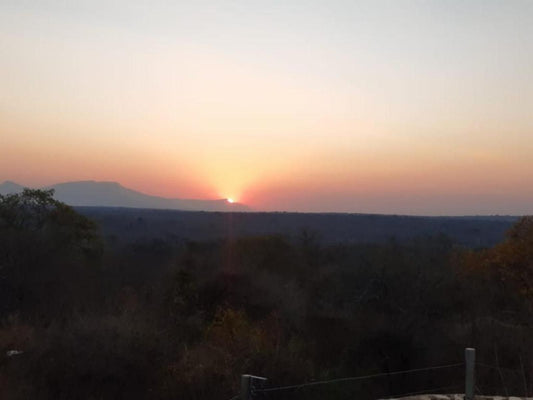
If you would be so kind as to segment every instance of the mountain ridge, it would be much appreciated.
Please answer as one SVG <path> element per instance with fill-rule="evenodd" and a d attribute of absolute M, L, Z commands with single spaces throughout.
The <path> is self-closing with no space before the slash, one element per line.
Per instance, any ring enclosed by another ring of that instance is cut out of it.
<path fill-rule="evenodd" d="M 126 187 L 115 181 L 105 181 L 86 180 L 82 181 L 72 181 L 59 183 L 42 187 L 42 189 L 54 189 L 54 198 L 72 206 L 118 207 L 162 209 L 190 211 L 250 211 L 249 207 L 240 203 L 230 203 L 225 199 L 215 199 L 211 200 L 201 199 L 191 199 L 171 198 L 149 195 Z M 0 184 L 0 194 L 4 195 L 23 192 L 24 186 L 11 181 L 7 180 Z"/>

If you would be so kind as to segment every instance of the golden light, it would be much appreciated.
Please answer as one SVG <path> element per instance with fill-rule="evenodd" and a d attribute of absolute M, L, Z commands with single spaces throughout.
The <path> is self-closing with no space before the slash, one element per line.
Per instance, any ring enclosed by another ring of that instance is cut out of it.
<path fill-rule="evenodd" d="M 231 198 L 227 198 L 227 202 L 230 203 L 234 203 L 234 200 Z"/>

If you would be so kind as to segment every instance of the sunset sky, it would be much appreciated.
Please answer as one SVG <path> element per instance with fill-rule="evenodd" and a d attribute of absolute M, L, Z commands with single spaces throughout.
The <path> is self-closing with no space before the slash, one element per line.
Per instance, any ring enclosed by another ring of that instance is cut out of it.
<path fill-rule="evenodd" d="M 452 1 L 253 1 L 51 1 L 1 0 L 0 5 L 0 179 L 35 186 L 75 180 L 118 181 L 125 186 L 154 195 L 187 198 L 232 198 L 257 210 L 329 211 L 441 215 L 482 214 L 533 214 L 533 1 L 492 0 Z"/>

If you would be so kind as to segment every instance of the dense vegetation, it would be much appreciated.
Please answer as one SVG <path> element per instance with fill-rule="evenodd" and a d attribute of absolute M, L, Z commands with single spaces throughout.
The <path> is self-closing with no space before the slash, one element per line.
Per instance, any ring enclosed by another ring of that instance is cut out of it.
<path fill-rule="evenodd" d="M 287 237 L 298 237 L 304 229 L 319 234 L 321 244 L 325 245 L 355 243 L 385 243 L 392 238 L 402 243 L 427 235 L 443 234 L 453 239 L 455 243 L 469 247 L 491 247 L 500 242 L 506 232 L 519 218 L 511 216 L 465 216 L 461 217 L 437 216 L 429 217 L 369 214 L 321 213 L 261 212 L 240 212 L 234 213 L 139 209 L 127 208 L 89 207 L 75 207 L 77 211 L 97 222 L 104 236 L 131 242 L 150 239 L 158 239 L 180 241 L 211 241 L 227 237 L 260 236 L 282 234 Z"/>
<path fill-rule="evenodd" d="M 461 362 L 464 346 L 477 347 L 479 361 L 500 369 L 478 367 L 478 390 L 490 394 L 531 394 L 533 363 L 533 218 L 522 218 L 509 232 L 504 242 L 492 248 L 474 251 L 462 248 L 444 236 L 423 237 L 404 242 L 389 241 L 377 244 L 324 244 L 314 232 L 302 231 L 298 236 L 268 235 L 183 243 L 172 238 L 130 242 L 113 237 L 103 241 L 94 222 L 53 199 L 52 192 L 26 190 L 23 194 L 0 197 L 0 399 L 227 399 L 239 392 L 239 374 L 250 373 L 268 377 L 272 386 Z M 426 389 L 459 385 L 447 391 L 461 392 L 462 368 L 451 369 L 275 393 L 260 398 L 372 399 Z"/>

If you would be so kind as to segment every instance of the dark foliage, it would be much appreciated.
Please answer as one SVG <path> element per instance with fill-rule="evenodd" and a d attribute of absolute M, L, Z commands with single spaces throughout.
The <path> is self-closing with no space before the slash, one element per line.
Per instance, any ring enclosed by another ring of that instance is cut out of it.
<path fill-rule="evenodd" d="M 533 354 L 531 297 L 522 280 L 530 278 L 531 219 L 520 220 L 503 243 L 491 249 L 470 252 L 441 235 L 363 244 L 323 243 L 318 235 L 306 230 L 294 236 L 264 235 L 209 241 L 183 241 L 169 234 L 165 238 L 129 241 L 121 236 L 109 237 L 103 248 L 96 225 L 66 206 L 54 200 L 51 192 L 27 191 L 20 195 L 0 198 L 1 325 L 0 337 L 0 399 L 226 399 L 238 393 L 240 373 L 266 375 L 274 386 L 461 362 L 464 347 L 476 346 L 480 363 L 500 368 L 478 368 L 478 388 L 485 393 L 522 395 L 530 392 Z M 459 384 L 453 391 L 461 392 L 463 368 L 306 388 L 272 394 L 265 399 L 370 399 Z M 24 353 L 7 356 L 11 349 Z"/>

